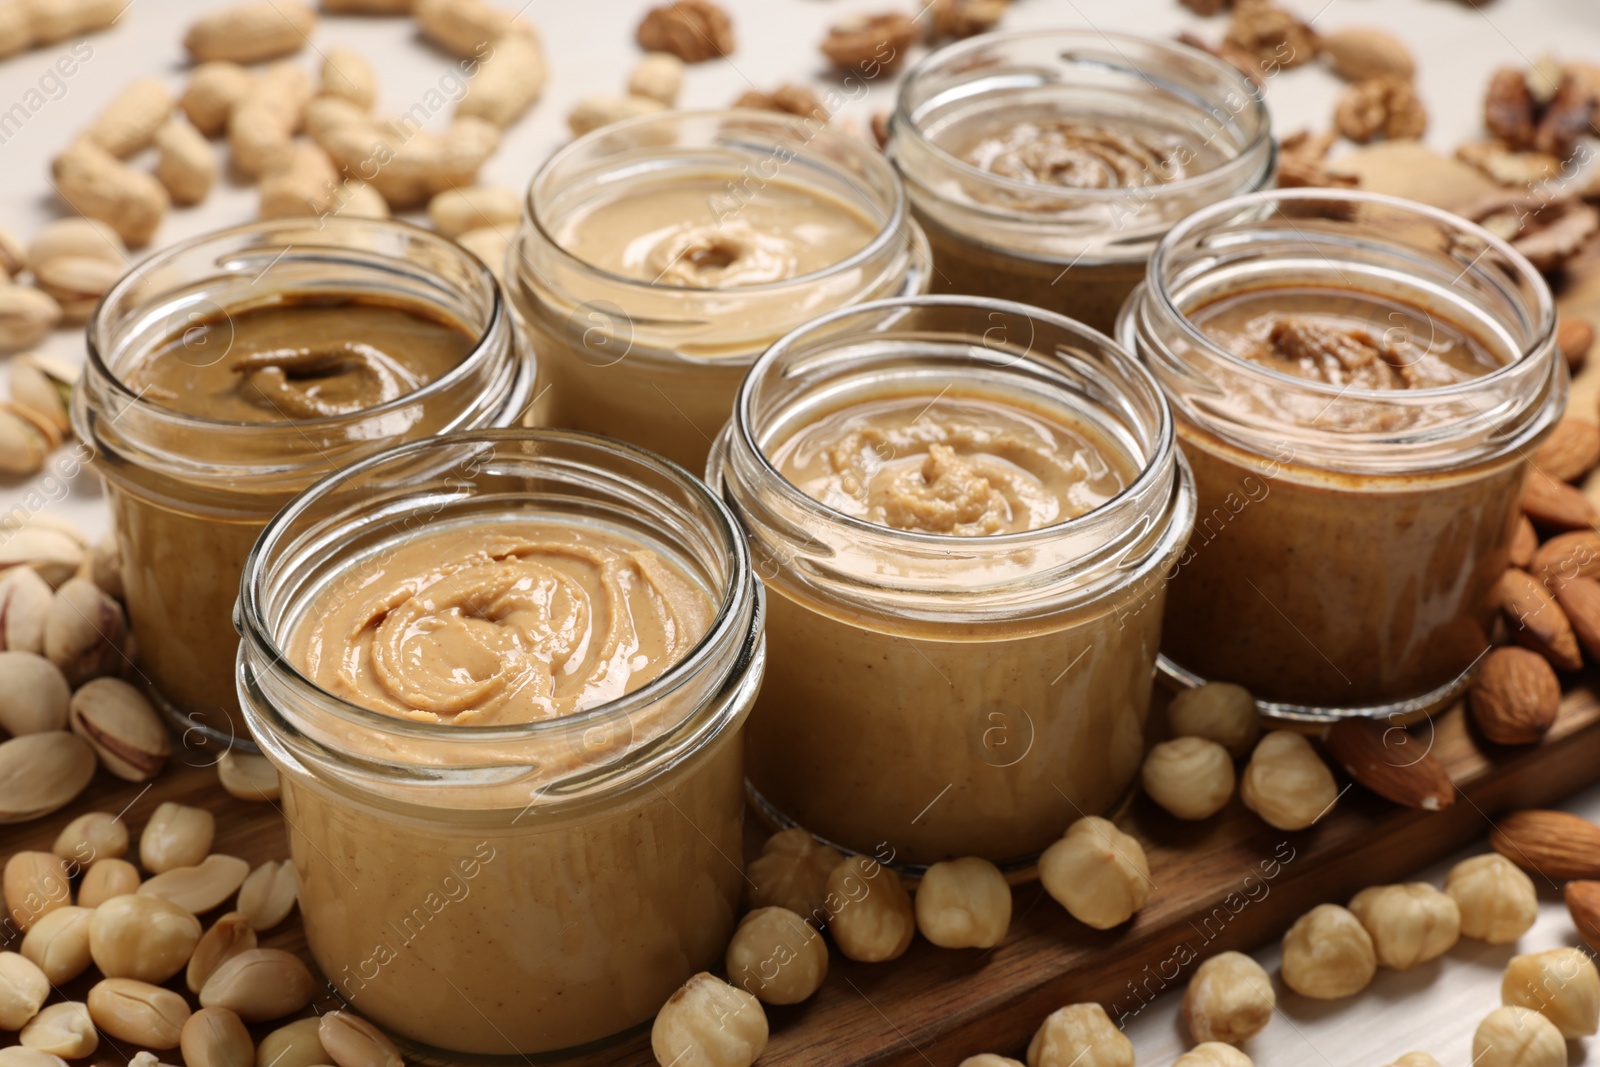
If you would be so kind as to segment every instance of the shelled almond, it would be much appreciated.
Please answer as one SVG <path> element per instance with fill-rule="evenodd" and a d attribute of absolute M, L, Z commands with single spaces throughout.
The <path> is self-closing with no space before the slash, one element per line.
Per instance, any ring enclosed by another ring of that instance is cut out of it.
<path fill-rule="evenodd" d="M 1523 810 L 1501 817 L 1495 823 L 1490 835 L 1490 846 L 1513 863 L 1540 876 L 1557 879 L 1600 879 L 1600 826 L 1578 816 L 1555 810 Z"/>

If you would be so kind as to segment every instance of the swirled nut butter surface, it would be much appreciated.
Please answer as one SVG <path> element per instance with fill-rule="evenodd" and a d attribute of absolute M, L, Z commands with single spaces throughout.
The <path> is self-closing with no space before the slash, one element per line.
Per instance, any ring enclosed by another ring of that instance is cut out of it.
<path fill-rule="evenodd" d="M 568 220 L 556 240 L 575 257 L 611 273 L 656 284 L 707 289 L 745 287 L 779 282 L 826 270 L 864 249 L 880 228 L 854 208 L 820 190 L 776 179 L 747 189 L 747 177 L 731 172 L 673 178 L 629 188 L 626 194 L 600 200 Z"/>
<path fill-rule="evenodd" d="M 958 153 L 966 162 L 1000 177 L 1037 184 L 1080 188 L 1130 188 L 1178 180 L 1199 169 L 1193 165 L 1197 154 L 1188 147 L 1187 139 L 1176 133 L 1060 118 L 1030 118 L 1007 121 L 982 132 L 975 142 Z"/>
<path fill-rule="evenodd" d="M 832 412 L 803 427 L 774 451 L 773 460 L 785 477 L 809 495 L 837 511 L 881 525 L 912 532 L 979 536 L 1039 529 L 1083 514 L 1106 502 L 1127 484 L 1127 473 L 1083 429 L 999 399 L 950 390 L 936 396 L 903 396 L 869 400 Z"/>
<path fill-rule="evenodd" d="M 638 542 L 600 528 L 521 520 L 447 529 L 417 537 L 356 564 L 317 599 L 293 639 L 291 654 L 311 679 L 336 696 L 373 709 L 415 720 L 463 725 L 493 725 L 550 719 L 595 707 L 637 689 L 685 657 L 711 625 L 711 599 L 673 563 Z"/>
<path fill-rule="evenodd" d="M 424 307 L 349 295 L 322 298 L 297 294 L 258 306 L 215 315 L 194 322 L 152 350 L 125 377 L 126 384 L 146 398 L 185 413 L 224 422 L 285 422 L 347 415 L 400 398 L 447 374 L 474 348 L 477 339 L 462 325 Z"/>

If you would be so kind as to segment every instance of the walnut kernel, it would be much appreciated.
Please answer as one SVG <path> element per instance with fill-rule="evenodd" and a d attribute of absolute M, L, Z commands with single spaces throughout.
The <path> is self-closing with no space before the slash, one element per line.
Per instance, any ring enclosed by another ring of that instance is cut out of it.
<path fill-rule="evenodd" d="M 894 12 L 875 16 L 851 18 L 832 27 L 820 47 L 824 55 L 838 67 L 859 71 L 870 78 L 901 63 L 919 35 L 916 23 L 904 13 Z"/>
<path fill-rule="evenodd" d="M 1427 127 L 1427 114 L 1410 80 L 1394 76 L 1385 76 L 1366 80 L 1350 86 L 1340 97 L 1335 112 L 1335 125 L 1343 136 L 1355 142 L 1365 144 L 1382 137 L 1391 140 L 1416 139 L 1421 138 Z"/>
<path fill-rule="evenodd" d="M 734 40 L 730 18 L 721 8 L 707 0 L 676 0 L 650 10 L 640 24 L 636 35 L 639 45 L 648 52 L 668 52 L 688 63 L 698 63 L 733 53 Z"/>
<path fill-rule="evenodd" d="M 1312 60 L 1318 52 L 1318 41 L 1315 32 L 1293 14 L 1275 6 L 1267 0 L 1238 0 L 1223 43 L 1248 53 L 1267 71 L 1296 67 Z"/>

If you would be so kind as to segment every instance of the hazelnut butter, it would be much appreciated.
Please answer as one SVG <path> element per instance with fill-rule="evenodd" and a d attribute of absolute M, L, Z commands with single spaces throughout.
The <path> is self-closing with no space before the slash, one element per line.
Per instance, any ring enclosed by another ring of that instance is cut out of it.
<path fill-rule="evenodd" d="M 1014 304 L 949 297 L 883 302 L 824 318 L 781 340 L 753 369 L 708 472 L 748 529 L 769 595 L 770 674 L 747 728 L 748 778 L 766 813 L 844 847 L 915 866 L 970 855 L 1023 867 L 1082 813 L 1105 812 L 1120 798 L 1139 766 L 1160 623 L 1163 572 L 1188 532 L 1190 497 L 1153 382 L 1108 340 L 1064 319 Z"/>
<path fill-rule="evenodd" d="M 1122 303 L 1142 279 L 1146 258 L 1163 231 L 1194 208 L 1271 183 L 1273 154 L 1264 105 L 1247 81 L 1216 58 L 1176 43 L 1075 31 L 990 34 L 956 43 L 925 58 L 903 84 L 888 146 L 932 249 L 934 291 L 1001 297 L 1054 310 L 1101 330 L 1111 330 Z"/>
<path fill-rule="evenodd" d="M 1152 260 L 1149 283 L 1125 310 L 1120 333 L 1153 368 L 1176 409 L 1178 436 L 1195 477 L 1199 506 L 1195 533 L 1168 583 L 1163 663 L 1180 681 L 1221 680 L 1244 685 L 1274 714 L 1307 720 L 1347 713 L 1413 715 L 1438 707 L 1459 691 L 1489 643 L 1495 585 L 1506 568 L 1529 457 L 1565 403 L 1566 378 L 1552 347 L 1550 295 L 1534 269 L 1490 234 L 1443 213 L 1388 197 L 1284 191 L 1222 204 L 1176 227 Z"/>
<path fill-rule="evenodd" d="M 743 760 L 738 731 L 761 678 L 761 603 L 730 516 L 690 477 L 641 452 L 585 435 L 511 431 L 447 436 L 395 449 L 321 482 L 269 526 L 244 581 L 241 701 L 266 754 L 278 767 L 308 946 L 336 992 L 367 1018 L 433 1055 L 532 1055 L 586 1046 L 645 1022 L 687 977 L 716 964 L 731 934 L 742 887 Z"/>
<path fill-rule="evenodd" d="M 118 284 L 90 324 L 91 365 L 73 415 L 80 434 L 96 448 L 97 468 L 106 476 L 140 671 L 185 730 L 196 728 L 223 743 L 252 744 L 236 720 L 234 604 L 246 556 L 265 523 L 283 503 L 318 477 L 389 443 L 466 425 L 488 425 L 518 416 L 531 379 L 491 275 L 448 243 L 395 224 L 347 220 L 310 233 L 279 223 L 244 227 L 179 245 Z M 224 269 L 230 259 L 251 261 L 254 272 Z M 349 249 L 329 250 L 343 238 Z"/>
<path fill-rule="evenodd" d="M 738 383 L 755 357 L 777 337 L 812 316 L 852 303 L 921 290 L 926 284 L 926 251 L 919 229 L 906 218 L 902 192 L 890 166 L 871 148 L 808 120 L 757 112 L 688 112 L 651 116 L 597 130 L 551 158 L 530 186 L 528 218 L 511 257 L 513 294 L 541 347 L 540 422 L 594 432 L 642 445 L 694 470 L 702 469 L 712 440 L 727 419 Z"/>

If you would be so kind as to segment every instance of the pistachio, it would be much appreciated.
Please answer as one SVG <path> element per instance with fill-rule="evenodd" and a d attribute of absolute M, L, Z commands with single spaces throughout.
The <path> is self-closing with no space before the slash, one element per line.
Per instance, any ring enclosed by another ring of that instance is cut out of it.
<path fill-rule="evenodd" d="M 45 622 L 54 593 L 49 583 L 30 567 L 13 567 L 0 574 L 0 647 L 6 650 L 42 654 Z"/>
<path fill-rule="evenodd" d="M 160 773 L 170 753 L 170 740 L 165 726 L 147 699 L 132 685 L 117 678 L 98 678 L 83 685 L 70 697 L 70 720 L 72 732 L 86 739 L 93 746 L 102 766 L 116 777 L 133 782 L 147 781 Z"/>
<path fill-rule="evenodd" d="M 95 908 L 116 897 L 136 893 L 141 881 L 138 870 L 131 862 L 118 858 L 102 858 L 90 864 L 79 887 L 78 902 L 83 907 Z"/>
<path fill-rule="evenodd" d="M 69 803 L 85 789 L 94 775 L 95 761 L 93 750 L 80 737 L 61 731 L 19 736 L 0 744 L 0 823 L 12 823 L 32 820 L 57 810 Z"/>
<path fill-rule="evenodd" d="M 281 950 L 256 948 L 243 951 L 222 963 L 204 984 L 199 995 L 201 1006 L 229 1008 L 247 1022 L 261 1022 L 290 1015 L 309 1005 L 317 985 L 308 968 L 297 956 Z M 324 1034 L 324 1043 L 337 1058 L 338 1053 L 328 1042 Z"/>
<path fill-rule="evenodd" d="M 370 1023 L 346 1010 L 334 1010 L 323 1015 L 319 1029 L 319 1038 L 336 1067 L 402 1067 L 403 1061 L 398 1051 L 388 1037 Z"/>
<path fill-rule="evenodd" d="M 140 838 L 140 861 L 148 872 L 158 874 L 177 868 L 198 865 L 210 851 L 215 831 L 215 819 L 209 811 L 168 801 L 161 804 L 151 816 Z"/>
<path fill-rule="evenodd" d="M 297 899 L 296 872 L 292 861 L 286 860 L 279 862 L 267 861 L 251 872 L 239 889 L 238 910 L 245 915 L 252 929 L 258 931 L 268 930 L 282 922 L 294 908 Z"/>
<path fill-rule="evenodd" d="M 126 592 L 123 582 L 123 566 L 119 543 L 114 535 L 106 535 L 92 547 L 90 558 L 90 576 L 92 581 L 111 596 L 122 600 Z"/>
<path fill-rule="evenodd" d="M 182 1029 L 180 1043 L 185 1067 L 254 1067 L 255 1049 L 250 1034 L 237 1014 L 224 1008 L 204 1008 L 190 1016 Z"/>
<path fill-rule="evenodd" d="M 75 255 L 63 255 L 34 264 L 34 279 L 37 287 L 54 298 L 60 306 L 65 320 L 71 322 L 84 322 L 102 295 L 112 287 L 125 271 L 122 265 L 99 258 Z"/>
<path fill-rule="evenodd" d="M 102 980 L 89 990 L 87 1002 L 91 1017 L 98 1028 L 110 1037 L 152 1049 L 164 1050 L 179 1047 L 182 1028 L 190 1016 L 190 1008 L 179 994 L 147 983 L 127 978 L 114 977 Z"/>
<path fill-rule="evenodd" d="M 58 432 L 65 434 L 70 430 L 69 403 L 74 377 L 59 378 L 54 362 L 36 353 L 16 357 L 11 364 L 10 388 L 12 401 L 18 406 L 33 412 L 55 426 Z"/>
<path fill-rule="evenodd" d="M 197 865 L 170 869 L 147 880 L 140 887 L 137 893 L 167 899 L 194 914 L 205 914 L 219 906 L 240 889 L 250 872 L 249 864 L 240 858 L 212 853 Z"/>
<path fill-rule="evenodd" d="M 27 266 L 26 248 L 20 240 L 4 228 L 0 228 L 0 270 L 8 276 L 14 277 L 24 271 Z"/>
<path fill-rule="evenodd" d="M 321 1043 L 319 1032 L 321 1020 L 318 1016 L 299 1020 L 273 1031 L 263 1038 L 257 1050 L 255 1067 L 313 1067 L 333 1063 L 332 1059 Z"/>
<path fill-rule="evenodd" d="M 276 768 L 264 757 L 240 753 L 231 750 L 222 757 L 217 766 L 219 780 L 225 790 L 236 799 L 251 802 L 275 801 L 280 795 L 280 784 Z"/>
<path fill-rule="evenodd" d="M 33 348 L 62 320 L 62 308 L 47 294 L 32 287 L 15 284 L 0 285 L 0 351 L 14 351 Z"/>
<path fill-rule="evenodd" d="M 72 694 L 66 680 L 56 665 L 36 653 L 20 651 L 0 651 L 0 728 L 14 736 L 66 729 L 68 704 Z"/>
<path fill-rule="evenodd" d="M 50 852 L 22 851 L 13 854 L 6 862 L 2 876 L 4 897 L 11 920 L 16 929 L 26 932 L 42 917 L 52 911 L 71 905 L 70 874 L 64 862 Z"/>
<path fill-rule="evenodd" d="M 41 229 L 29 247 L 27 255 L 29 264 L 36 265 L 55 258 L 67 256 L 96 258 L 124 266 L 128 259 L 126 246 L 121 237 L 107 223 L 84 217 L 71 217 L 53 221 Z"/>
<path fill-rule="evenodd" d="M 30 567 L 55 590 L 74 576 L 84 563 L 85 547 L 81 535 L 70 525 L 59 523 L 42 515 L 34 515 L 26 522 L 0 529 L 0 570 L 8 570 L 14 567 Z"/>
<path fill-rule="evenodd" d="M 194 915 L 179 905 L 158 897 L 138 893 L 116 897 L 95 908 L 89 925 L 89 948 L 95 964 L 105 976 L 161 984 L 184 969 L 201 937 L 201 925 Z"/>
<path fill-rule="evenodd" d="M 229 912 L 220 917 L 201 938 L 190 958 L 186 971 L 186 984 L 190 992 L 198 994 L 215 971 L 226 961 L 243 952 L 257 947 L 257 936 L 245 916 L 239 912 Z M 308 1063 L 315 1064 L 324 1062 L 321 1057 Z M 282 1067 L 296 1067 L 292 1063 Z"/>
<path fill-rule="evenodd" d="M 98 1048 L 99 1038 L 88 1013 L 87 1005 L 81 1002 L 66 1001 L 45 1007 L 25 1025 L 19 1035 L 20 1044 L 24 1047 L 68 1059 L 80 1059 L 90 1055 Z"/>
<path fill-rule="evenodd" d="M 9 405 L 0 405 L 0 473 L 18 476 L 27 476 L 38 472 L 43 466 L 45 458 L 54 446 L 30 419 Z"/>
<path fill-rule="evenodd" d="M 39 967 L 53 986 L 59 986 L 84 973 L 92 961 L 89 945 L 89 922 L 94 909 L 78 906 L 68 906 L 52 911 L 40 918 L 26 934 L 21 945 L 21 953 Z"/>
<path fill-rule="evenodd" d="M 117 858 L 126 854 L 129 841 L 127 826 L 119 817 L 106 812 L 95 811 L 83 814 L 73 819 L 58 835 L 52 847 L 54 854 L 64 860 L 86 867 L 101 858 Z"/>
<path fill-rule="evenodd" d="M 89 579 L 73 578 L 64 583 L 57 591 L 46 617 L 44 647 L 45 656 L 59 667 L 72 685 L 77 686 L 95 678 L 114 673 L 127 662 L 123 650 L 129 636 L 122 607 Z"/>
<path fill-rule="evenodd" d="M 41 1008 L 51 991 L 49 980 L 36 964 L 15 952 L 0 952 L 0 1030 L 19 1031 Z"/>

